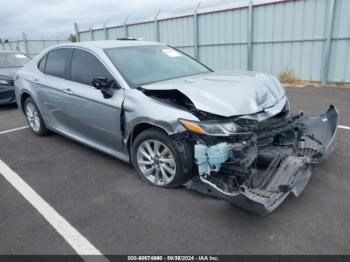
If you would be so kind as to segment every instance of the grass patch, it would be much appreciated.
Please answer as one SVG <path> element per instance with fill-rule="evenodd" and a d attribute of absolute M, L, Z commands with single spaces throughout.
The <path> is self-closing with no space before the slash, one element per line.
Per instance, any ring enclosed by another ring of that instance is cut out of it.
<path fill-rule="evenodd" d="M 341 82 L 336 82 L 336 86 L 342 88 L 349 88 L 350 87 L 348 83 L 344 81 L 339 81 Z"/>
<path fill-rule="evenodd" d="M 278 78 L 279 80 L 282 84 L 286 84 L 291 85 L 300 83 L 300 81 L 296 76 L 292 70 L 288 70 L 288 69 L 278 74 Z"/>
<path fill-rule="evenodd" d="M 324 87 L 331 87 L 346 88 L 350 88 L 350 83 L 349 83 L 344 80 L 337 82 L 329 83 L 325 85 L 321 83 L 316 81 L 306 80 L 302 80 L 298 79 L 293 70 L 287 68 L 286 70 L 278 74 L 278 78 L 282 85 L 292 87 L 302 87 L 300 88 L 309 87 L 313 87 L 317 88 Z"/>

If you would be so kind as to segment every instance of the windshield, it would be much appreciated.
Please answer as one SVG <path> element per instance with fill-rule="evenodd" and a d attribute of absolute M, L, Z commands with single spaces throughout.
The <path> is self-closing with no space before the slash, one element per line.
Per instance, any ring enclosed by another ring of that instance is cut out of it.
<path fill-rule="evenodd" d="M 0 53 L 0 68 L 13 67 L 21 67 L 27 63 L 27 62 L 31 60 L 25 55 L 21 53 Z"/>
<path fill-rule="evenodd" d="M 211 70 L 202 65 L 190 57 L 174 49 L 167 46 L 162 46 L 155 45 L 151 46 L 138 46 L 114 48 L 105 50 L 110 59 L 129 84 L 133 87 L 166 80 L 178 78 L 209 72 Z"/>

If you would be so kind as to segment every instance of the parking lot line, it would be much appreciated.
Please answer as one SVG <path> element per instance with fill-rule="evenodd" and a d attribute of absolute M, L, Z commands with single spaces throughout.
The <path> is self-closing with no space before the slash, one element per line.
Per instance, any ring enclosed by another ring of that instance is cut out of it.
<path fill-rule="evenodd" d="M 102 255 L 100 251 L 98 250 L 82 235 L 52 207 L 38 194 L 17 174 L 8 166 L 0 159 L 0 174 L 23 196 L 51 225 L 70 245 L 84 260 L 89 260 L 89 257 L 86 257 L 86 255 Z M 100 257 L 99 260 L 104 260 L 108 261 L 108 259 L 104 257 Z"/>
<path fill-rule="evenodd" d="M 2 131 L 1 130 L 0 135 L 3 134 L 4 134 L 20 130 L 25 129 L 30 127 L 28 126 L 24 126 L 20 127 L 8 130 Z"/>
<path fill-rule="evenodd" d="M 348 126 L 338 125 L 338 128 L 350 130 L 350 127 Z"/>

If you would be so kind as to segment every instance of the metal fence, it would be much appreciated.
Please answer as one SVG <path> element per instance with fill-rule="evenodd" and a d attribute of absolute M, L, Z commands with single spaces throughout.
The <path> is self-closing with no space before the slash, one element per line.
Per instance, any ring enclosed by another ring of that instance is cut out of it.
<path fill-rule="evenodd" d="M 61 43 L 68 42 L 65 40 L 30 40 L 26 39 L 25 35 L 23 33 L 23 39 L 21 40 L 12 41 L 4 42 L 0 44 L 0 50 L 5 50 L 20 51 L 24 53 L 25 53 L 31 57 L 33 57 L 39 53 L 44 49 L 53 45 L 55 45 Z"/>
<path fill-rule="evenodd" d="M 348 13 L 350 6 L 350 0 L 282 0 L 274 2 L 247 1 L 239 6 L 217 10 L 204 11 L 197 7 L 192 13 L 175 17 L 159 18 L 159 13 L 151 20 L 134 23 L 126 23 L 109 27 L 104 24 L 104 27 L 79 31 L 79 26 L 74 24 L 78 41 L 113 39 L 120 37 L 137 37 L 167 43 L 193 56 L 216 70 L 252 70 L 270 73 L 277 75 L 282 72 L 291 71 L 300 79 L 306 80 L 328 82 L 350 82 L 350 19 Z"/>

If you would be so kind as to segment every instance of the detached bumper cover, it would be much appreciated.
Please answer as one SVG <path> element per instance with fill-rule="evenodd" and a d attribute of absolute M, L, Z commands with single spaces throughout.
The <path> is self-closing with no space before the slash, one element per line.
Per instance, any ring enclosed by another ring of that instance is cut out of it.
<path fill-rule="evenodd" d="M 200 175 L 193 178 L 186 186 L 191 189 L 223 199 L 233 203 L 248 211 L 261 215 L 268 214 L 277 208 L 287 197 L 291 193 L 298 197 L 307 184 L 311 176 L 311 170 L 312 164 L 318 163 L 328 157 L 332 152 L 335 146 L 335 138 L 337 129 L 338 117 L 338 112 L 334 106 L 330 106 L 327 112 L 317 117 L 304 117 L 300 120 L 304 128 L 303 135 L 298 138 L 297 152 L 294 152 L 287 156 L 282 158 L 275 158 L 264 172 L 264 176 L 259 180 L 252 179 L 248 182 L 241 185 L 239 189 L 235 191 L 225 190 L 217 186 L 217 184 L 211 182 L 206 175 Z"/>
<path fill-rule="evenodd" d="M 16 103 L 16 98 L 14 88 L 13 86 L 4 86 L 0 85 L 0 104 L 9 104 Z"/>

